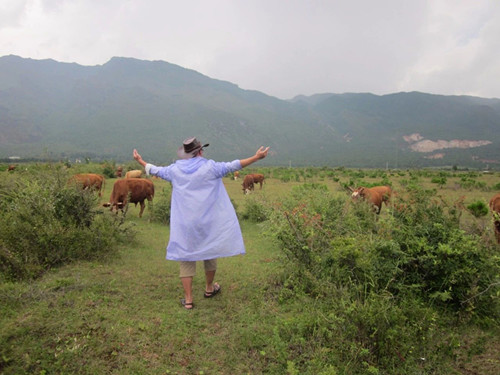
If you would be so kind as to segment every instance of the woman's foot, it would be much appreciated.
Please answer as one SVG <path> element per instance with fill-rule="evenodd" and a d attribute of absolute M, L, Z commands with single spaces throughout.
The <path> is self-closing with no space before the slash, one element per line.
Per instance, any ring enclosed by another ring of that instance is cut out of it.
<path fill-rule="evenodd" d="M 214 283 L 213 286 L 212 291 L 205 291 L 204 296 L 205 298 L 209 298 L 213 297 L 221 291 L 221 287 L 218 283 Z"/>
<path fill-rule="evenodd" d="M 190 310 L 194 308 L 194 303 L 192 302 L 186 302 L 186 300 L 185 299 L 181 299 L 181 304 L 186 310 Z"/>

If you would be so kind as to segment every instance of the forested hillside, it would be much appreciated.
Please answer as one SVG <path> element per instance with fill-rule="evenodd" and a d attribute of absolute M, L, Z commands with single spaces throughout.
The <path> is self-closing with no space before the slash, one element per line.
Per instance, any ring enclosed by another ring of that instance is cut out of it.
<path fill-rule="evenodd" d="M 168 162 L 175 158 L 175 151 L 185 137 L 195 135 L 211 145 L 205 156 L 219 160 L 229 160 L 250 155 L 261 145 L 271 145 L 272 155 L 264 162 L 270 165 L 315 165 L 398 168 L 452 165 L 479 168 L 500 168 L 500 100 L 471 97 L 440 96 L 414 92 L 378 96 L 370 94 L 320 94 L 309 97 L 299 96 L 287 102 L 257 91 L 243 90 L 235 84 L 210 78 L 195 71 L 162 61 L 148 61 L 115 57 L 104 65 L 84 66 L 47 60 L 35 60 L 12 56 L 0 57 L 0 159 L 11 157 L 69 160 L 90 158 L 95 160 L 110 159 L 120 161 L 129 159 L 132 148 L 139 148 L 152 162 Z"/>

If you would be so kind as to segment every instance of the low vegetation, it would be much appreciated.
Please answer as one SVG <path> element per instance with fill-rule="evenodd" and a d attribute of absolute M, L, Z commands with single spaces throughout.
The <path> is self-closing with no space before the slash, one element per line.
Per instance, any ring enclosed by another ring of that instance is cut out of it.
<path fill-rule="evenodd" d="M 248 254 L 221 260 L 217 278 L 223 287 L 221 295 L 209 300 L 200 298 L 204 287 L 201 272 L 195 279 L 196 309 L 187 313 L 178 305 L 182 293 L 177 276 L 177 264 L 163 260 L 168 236 L 170 185 L 155 179 L 156 197 L 141 220 L 131 207 L 125 218 L 102 209 L 100 200 L 106 200 L 114 180 L 108 179 L 103 197 L 69 188 L 65 182 L 74 169 L 55 165 L 41 165 L 8 175 L 0 181 L 0 271 L 2 279 L 0 286 L 0 372 L 7 374 L 57 373 L 218 374 L 496 374 L 500 370 L 499 309 L 500 259 L 486 202 L 496 191 L 497 175 L 484 176 L 475 172 L 414 170 L 410 171 L 353 170 L 341 168 L 262 168 L 254 171 L 267 175 L 265 185 L 248 196 L 242 194 L 240 180 L 225 179 L 225 185 L 240 218 Z M 373 186 L 379 184 L 391 185 L 396 193 L 379 216 L 367 204 L 350 201 L 347 186 Z M 99 173 L 98 165 L 90 171 Z"/>
<path fill-rule="evenodd" d="M 296 312 L 292 318 L 284 318 L 275 337 L 288 347 L 287 369 L 299 374 L 340 373 L 411 373 L 419 368 L 426 373 L 447 373 L 445 357 L 451 362 L 453 352 L 447 344 L 457 332 L 449 329 L 449 325 L 475 323 L 491 327 L 495 325 L 499 306 L 497 285 L 500 266 L 496 246 L 476 233 L 466 233 L 460 229 L 457 210 L 432 203 L 433 192 L 420 189 L 410 190 L 407 200 L 398 202 L 403 208 L 394 210 L 392 214 L 376 220 L 371 207 L 360 205 L 353 207 L 343 198 L 335 198 L 322 189 L 319 195 L 317 186 L 295 188 L 290 196 L 276 204 L 268 229 L 279 243 L 283 269 L 276 281 L 280 302 Z M 299 306 L 315 306 L 312 311 Z"/>
<path fill-rule="evenodd" d="M 28 174 L 6 174 L 0 184 L 0 277 L 5 280 L 15 280 L 35 278 L 53 267 L 79 260 L 90 260 L 113 254 L 117 243 L 133 236 L 133 231 L 121 222 L 97 209 L 98 197 L 91 191 L 81 190 L 74 186 L 67 184 L 68 174 L 65 169 L 57 166 L 44 165 Z"/>

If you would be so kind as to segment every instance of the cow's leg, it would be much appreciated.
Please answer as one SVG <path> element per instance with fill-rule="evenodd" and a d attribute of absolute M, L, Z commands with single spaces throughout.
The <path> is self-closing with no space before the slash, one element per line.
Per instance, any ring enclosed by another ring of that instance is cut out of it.
<path fill-rule="evenodd" d="M 145 207 L 145 205 L 144 201 L 139 202 L 140 204 L 140 209 L 139 218 L 141 218 Z"/>
<path fill-rule="evenodd" d="M 152 199 L 148 199 L 148 204 L 149 214 L 150 212 L 149 217 L 149 222 L 151 222 L 153 215 L 153 201 Z"/>
<path fill-rule="evenodd" d="M 125 202 L 123 202 L 122 209 L 123 217 L 125 217 L 128 211 L 129 206 L 129 202 L 127 201 Z"/>

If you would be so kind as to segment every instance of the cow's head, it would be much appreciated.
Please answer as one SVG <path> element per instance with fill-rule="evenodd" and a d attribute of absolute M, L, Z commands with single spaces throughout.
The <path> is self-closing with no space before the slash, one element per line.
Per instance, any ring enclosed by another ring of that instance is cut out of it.
<path fill-rule="evenodd" d="M 124 205 L 123 202 L 114 203 L 108 202 L 102 204 L 103 207 L 110 207 L 110 209 L 112 212 L 115 208 L 118 212 L 118 209 L 123 209 Z"/>
<path fill-rule="evenodd" d="M 352 192 L 351 197 L 355 199 L 356 199 L 360 197 L 364 196 L 364 187 L 360 187 L 356 189 L 351 189 Z"/>

